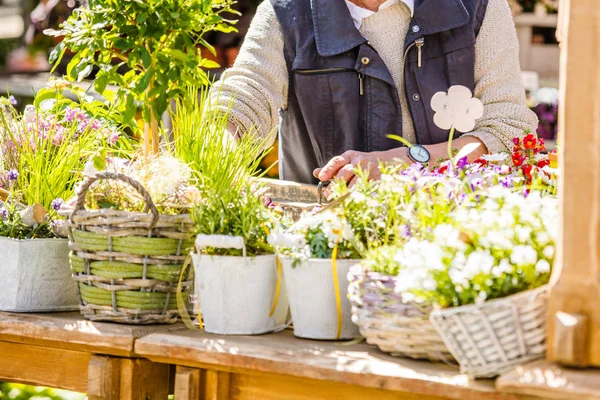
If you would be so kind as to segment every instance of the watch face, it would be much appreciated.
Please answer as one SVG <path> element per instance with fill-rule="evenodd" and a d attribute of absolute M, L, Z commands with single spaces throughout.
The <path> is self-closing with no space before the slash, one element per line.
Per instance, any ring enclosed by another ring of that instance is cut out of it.
<path fill-rule="evenodd" d="M 430 160 L 430 154 L 428 150 L 422 146 L 418 145 L 413 145 L 413 146 L 409 148 L 408 153 L 409 151 L 409 156 L 415 161 L 421 163 L 428 163 Z"/>

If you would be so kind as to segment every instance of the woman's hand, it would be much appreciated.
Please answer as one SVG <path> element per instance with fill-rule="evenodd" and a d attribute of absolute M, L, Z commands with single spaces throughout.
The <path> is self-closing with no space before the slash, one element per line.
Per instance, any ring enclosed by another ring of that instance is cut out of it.
<path fill-rule="evenodd" d="M 412 163 L 407 154 L 407 148 L 403 147 L 386 151 L 372 152 L 362 152 L 350 150 L 337 157 L 332 158 L 324 167 L 315 169 L 313 175 L 318 179 L 322 181 L 327 181 L 333 179 L 339 179 L 348 182 L 351 187 L 357 179 L 353 171 L 358 167 L 368 172 L 369 179 L 376 180 L 380 178 L 381 174 L 379 167 L 380 163 L 403 163 L 410 164 Z"/>

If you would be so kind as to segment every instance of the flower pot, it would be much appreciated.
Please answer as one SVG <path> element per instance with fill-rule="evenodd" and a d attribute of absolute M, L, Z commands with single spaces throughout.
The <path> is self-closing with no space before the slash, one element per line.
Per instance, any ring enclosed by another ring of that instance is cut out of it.
<path fill-rule="evenodd" d="M 289 309 L 289 305 L 283 282 L 280 281 L 280 290 L 276 306 L 273 315 L 269 315 L 273 305 L 276 294 L 278 277 L 276 259 L 274 255 L 252 257 L 212 256 L 193 254 L 196 290 L 199 298 L 201 314 L 206 332 L 227 335 L 247 335 L 262 334 L 285 329 Z"/>
<path fill-rule="evenodd" d="M 348 299 L 348 280 L 347 276 L 351 266 L 358 262 L 354 260 L 337 260 L 336 265 L 341 305 L 342 322 L 340 336 L 337 335 L 338 327 L 338 317 L 332 263 L 332 259 L 312 259 L 300 262 L 297 266 L 293 266 L 294 259 L 282 256 L 281 260 L 283 267 L 285 283 L 290 303 L 295 336 L 303 338 L 328 340 L 345 339 L 352 339 L 359 336 L 358 327 L 352 322 L 351 311 L 351 305 Z"/>
<path fill-rule="evenodd" d="M 479 305 L 470 305 L 433 311 L 430 315 L 430 319 L 461 368 L 461 372 L 473 377 L 488 378 L 495 377 L 506 371 L 533 360 L 541 358 L 545 355 L 547 332 L 546 323 L 547 319 L 548 285 L 539 288 L 519 293 L 514 295 L 485 302 Z"/>
<path fill-rule="evenodd" d="M 60 239 L 45 239 L 17 240 L 1 237 L 0 242 L 0 252 L 2 259 L 0 266 L 0 272 L 3 282 L 3 288 L 0 292 L 0 310 L 14 312 L 44 312 L 78 310 L 79 305 L 76 284 L 71 278 L 71 272 L 69 266 L 69 254 L 68 241 Z"/>

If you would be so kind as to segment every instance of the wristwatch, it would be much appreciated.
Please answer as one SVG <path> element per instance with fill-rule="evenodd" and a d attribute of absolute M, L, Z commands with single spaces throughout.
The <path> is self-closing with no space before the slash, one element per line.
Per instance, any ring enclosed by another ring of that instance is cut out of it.
<path fill-rule="evenodd" d="M 408 155 L 410 159 L 417 163 L 425 164 L 429 162 L 431 158 L 429 151 L 424 147 L 418 144 L 414 144 L 408 147 Z"/>

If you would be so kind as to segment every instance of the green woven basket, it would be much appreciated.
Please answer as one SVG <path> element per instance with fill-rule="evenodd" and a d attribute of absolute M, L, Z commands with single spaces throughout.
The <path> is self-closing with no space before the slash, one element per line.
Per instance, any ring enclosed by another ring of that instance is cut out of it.
<path fill-rule="evenodd" d="M 182 268 L 186 258 L 193 246 L 193 225 L 190 215 L 160 215 L 148 193 L 141 184 L 123 174 L 101 173 L 86 180 L 79 191 L 76 206 L 69 214 L 70 246 L 71 250 L 70 261 L 73 277 L 78 282 L 82 315 L 91 320 L 108 321 L 138 324 L 169 323 L 177 321 L 178 315 L 176 300 L 178 283 L 182 277 Z M 143 213 L 113 210 L 84 210 L 86 192 L 93 183 L 101 179 L 108 180 L 120 180 L 129 184 L 141 194 L 147 204 Z M 192 283 L 186 274 L 182 284 L 184 299 L 191 287 Z"/>

